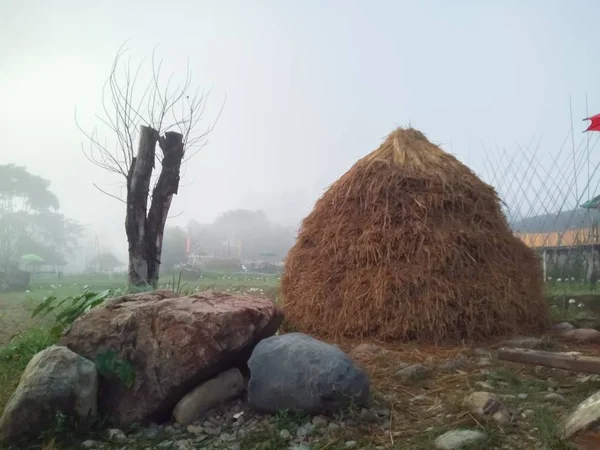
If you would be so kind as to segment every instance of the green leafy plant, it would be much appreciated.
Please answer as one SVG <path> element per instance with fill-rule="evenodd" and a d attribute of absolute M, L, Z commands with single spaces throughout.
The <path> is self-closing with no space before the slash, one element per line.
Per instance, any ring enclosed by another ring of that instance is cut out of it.
<path fill-rule="evenodd" d="M 132 363 L 119 357 L 115 351 L 109 350 L 108 351 L 97 354 L 95 362 L 98 373 L 102 376 L 109 379 L 117 379 L 123 383 L 126 387 L 130 388 L 134 384 L 136 376 L 135 369 Z"/>
<path fill-rule="evenodd" d="M 177 282 L 175 278 L 175 273 L 173 273 L 172 277 L 172 281 L 170 284 L 170 289 L 175 292 L 175 293 L 180 295 L 184 295 L 188 294 L 187 290 L 185 289 L 187 285 L 184 281 L 183 285 L 181 282 L 182 280 L 182 273 L 180 270 L 178 277 Z"/>
<path fill-rule="evenodd" d="M 55 317 L 56 324 L 51 330 L 51 334 L 55 336 L 60 336 L 64 330 L 70 326 L 76 319 L 86 312 L 118 294 L 118 291 L 114 291 L 110 289 L 98 293 L 92 292 L 86 287 L 80 294 L 59 300 L 56 296 L 48 296 L 33 310 L 32 317 L 41 316 L 51 314 Z"/>

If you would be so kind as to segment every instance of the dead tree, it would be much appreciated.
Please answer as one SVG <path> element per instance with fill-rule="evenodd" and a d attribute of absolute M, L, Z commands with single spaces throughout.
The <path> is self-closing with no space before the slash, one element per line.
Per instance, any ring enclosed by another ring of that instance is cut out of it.
<path fill-rule="evenodd" d="M 130 62 L 120 65 L 125 51 L 121 47 L 114 61 L 110 76 L 103 91 L 103 105 L 104 115 L 97 117 L 117 141 L 113 151 L 99 140 L 97 128 L 90 133 L 83 130 L 76 118 L 77 125 L 89 142 L 89 149 L 83 148 L 83 152 L 90 161 L 100 167 L 123 177 L 125 182 L 126 199 L 94 186 L 102 192 L 127 204 L 125 226 L 128 243 L 129 260 L 128 279 L 130 286 L 156 286 L 158 281 L 164 229 L 173 198 L 178 192 L 182 164 L 206 145 L 208 136 L 215 123 L 200 130 L 199 124 L 205 110 L 208 93 L 197 91 L 190 95 L 191 77 L 188 69 L 184 83 L 173 88 L 171 84 L 172 77 L 161 87 L 160 74 L 162 62 L 156 63 L 153 53 L 151 76 L 139 96 L 137 86 L 143 63 L 132 74 Z M 154 171 L 157 161 L 160 168 L 158 174 Z"/>

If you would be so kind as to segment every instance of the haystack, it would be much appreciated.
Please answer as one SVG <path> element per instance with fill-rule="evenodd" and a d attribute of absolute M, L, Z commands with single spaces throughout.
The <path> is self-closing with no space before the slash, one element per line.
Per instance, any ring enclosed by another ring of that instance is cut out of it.
<path fill-rule="evenodd" d="M 542 273 L 535 253 L 513 235 L 502 211 L 496 191 L 455 158 L 428 141 L 422 133 L 414 129 L 396 129 L 379 148 L 359 161 L 326 191 L 303 222 L 297 241 L 286 260 L 281 289 L 288 328 L 323 337 L 369 338 L 439 342 L 461 340 L 480 340 L 507 335 L 543 331 L 548 325 L 548 308 L 543 296 Z"/>

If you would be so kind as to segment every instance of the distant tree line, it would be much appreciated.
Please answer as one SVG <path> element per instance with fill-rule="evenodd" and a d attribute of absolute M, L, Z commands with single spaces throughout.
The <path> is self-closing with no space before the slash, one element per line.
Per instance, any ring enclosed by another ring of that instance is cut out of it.
<path fill-rule="evenodd" d="M 37 264 L 56 267 L 65 265 L 68 257 L 76 250 L 78 241 L 83 231 L 83 226 L 59 213 L 60 205 L 57 197 L 50 189 L 50 181 L 30 173 L 23 167 L 12 164 L 0 165 L 0 270 L 7 270 L 33 261 Z"/>
<path fill-rule="evenodd" d="M 297 233 L 293 228 L 282 226 L 271 221 L 262 210 L 255 210 L 238 209 L 226 212 L 217 218 L 212 224 L 202 224 L 194 220 L 189 223 L 187 227 L 167 227 L 164 234 L 162 258 L 161 262 L 166 270 L 170 270 L 176 265 L 186 262 L 186 240 L 189 235 L 191 247 L 191 253 L 222 258 L 238 258 L 242 261 L 246 260 L 259 261 L 263 260 L 278 261 L 283 259 L 293 244 Z"/>

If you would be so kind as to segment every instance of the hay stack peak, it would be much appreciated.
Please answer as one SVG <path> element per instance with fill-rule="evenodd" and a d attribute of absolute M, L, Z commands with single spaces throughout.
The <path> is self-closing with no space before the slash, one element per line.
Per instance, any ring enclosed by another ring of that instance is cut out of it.
<path fill-rule="evenodd" d="M 437 342 L 464 339 L 485 339 L 515 333 L 541 331 L 548 326 L 548 309 L 542 293 L 542 274 L 535 254 L 512 234 L 500 207 L 500 201 L 494 189 L 480 180 L 468 167 L 433 144 L 419 130 L 399 128 L 389 135 L 379 148 L 360 160 L 325 192 L 303 223 L 296 243 L 288 255 L 282 280 L 282 292 L 287 322 L 294 329 L 324 337 L 366 337 L 403 340 L 416 339 Z"/>

